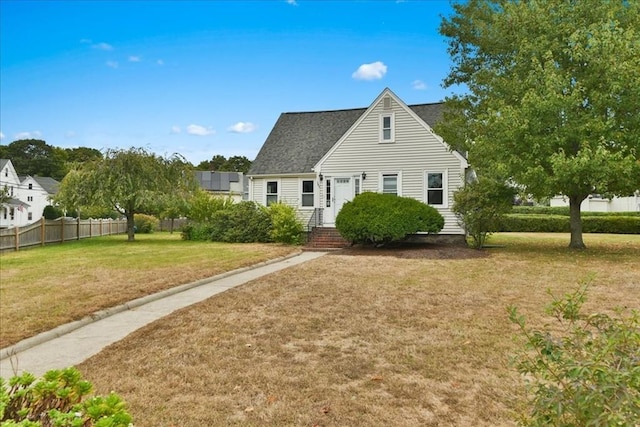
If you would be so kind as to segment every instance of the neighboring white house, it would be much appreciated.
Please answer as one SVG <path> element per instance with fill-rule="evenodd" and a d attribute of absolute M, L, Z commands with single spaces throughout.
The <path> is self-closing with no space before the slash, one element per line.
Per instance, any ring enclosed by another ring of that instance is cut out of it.
<path fill-rule="evenodd" d="M 210 171 L 195 171 L 195 176 L 201 188 L 215 195 L 230 197 L 236 202 L 243 200 L 244 188 L 244 174 L 240 172 Z"/>
<path fill-rule="evenodd" d="M 445 218 L 445 225 L 440 234 L 465 234 L 451 210 L 454 192 L 464 184 L 468 163 L 463 155 L 452 150 L 431 128 L 442 116 L 443 103 L 407 105 L 387 87 L 367 108 L 331 111 L 288 113 L 281 114 L 249 170 L 248 199 L 264 205 L 279 201 L 296 207 L 303 222 L 311 220 L 324 227 L 333 227 L 338 213 L 345 203 L 364 191 L 391 193 L 414 198 L 435 207 Z"/>
<path fill-rule="evenodd" d="M 640 190 L 627 197 L 614 197 L 610 199 L 596 195 L 591 195 L 581 203 L 581 212 L 640 212 Z M 569 206 L 569 199 L 563 196 L 555 196 L 550 201 L 550 206 L 555 207 L 560 207 Z"/>
<path fill-rule="evenodd" d="M 0 159 L 0 189 L 5 189 L 10 199 L 0 206 L 0 228 L 20 227 L 32 223 L 41 219 L 44 207 L 50 204 L 51 197 L 57 192 L 59 182 L 51 178 L 45 177 L 37 177 L 26 176 L 22 177 L 17 174 L 13 165 L 9 159 Z"/>

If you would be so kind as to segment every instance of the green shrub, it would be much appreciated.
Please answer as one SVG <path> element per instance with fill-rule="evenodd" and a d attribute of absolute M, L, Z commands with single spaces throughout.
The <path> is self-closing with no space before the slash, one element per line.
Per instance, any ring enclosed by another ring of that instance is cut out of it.
<path fill-rule="evenodd" d="M 271 240 L 275 242 L 289 244 L 298 245 L 303 242 L 303 237 L 304 227 L 297 217 L 296 211 L 292 206 L 282 203 L 275 203 L 268 206 L 267 210 L 271 220 L 272 226 L 270 233 Z"/>
<path fill-rule="evenodd" d="M 455 192 L 452 210 L 458 219 L 459 224 L 464 227 L 471 240 L 470 245 L 480 250 L 490 234 L 498 229 L 501 217 L 512 209 L 512 200 L 516 193 L 514 189 L 499 181 L 488 178 L 481 178 L 480 180 L 469 184 Z"/>
<path fill-rule="evenodd" d="M 507 214 L 500 220 L 498 230 L 506 232 L 558 232 L 569 233 L 569 216 L 535 214 Z M 639 234 L 640 234 L 640 216 L 623 216 L 615 215 L 607 216 L 600 215 L 582 217 L 583 231 L 587 233 Z"/>
<path fill-rule="evenodd" d="M 567 206 L 558 207 L 544 206 L 513 206 L 512 213 L 517 214 L 536 214 L 569 216 L 569 207 Z M 581 212 L 582 217 L 593 216 L 640 216 L 640 212 L 596 212 L 585 211 Z"/>
<path fill-rule="evenodd" d="M 625 234 L 640 234 L 640 216 L 587 216 L 582 218 L 583 226 L 583 231 L 589 233 L 602 233 Z"/>
<path fill-rule="evenodd" d="M 51 205 L 47 205 L 43 210 L 43 215 L 45 219 L 50 220 L 54 220 L 63 216 L 64 214 L 62 210 L 61 209 Z"/>
<path fill-rule="evenodd" d="M 199 223 L 206 223 L 210 222 L 217 211 L 223 210 L 233 205 L 233 199 L 229 197 L 217 196 L 211 194 L 205 190 L 199 189 L 194 194 L 188 202 L 187 212 L 188 211 L 187 217 L 192 221 Z"/>
<path fill-rule="evenodd" d="M 55 426 L 68 427 L 127 427 L 131 425 L 132 419 L 127 411 L 125 402 L 116 394 L 112 393 L 105 397 L 99 396 L 87 397 L 93 387 L 90 382 L 82 380 L 79 370 L 72 368 L 48 371 L 40 380 L 28 372 L 12 377 L 7 384 L 4 379 L 0 378 L 0 426 L 45 427 Z"/>
<path fill-rule="evenodd" d="M 211 224 L 195 223 L 189 223 L 182 227 L 181 233 L 181 237 L 183 240 L 204 241 L 208 241 L 212 240 L 213 227 Z"/>
<path fill-rule="evenodd" d="M 241 243 L 254 242 L 270 242 L 271 220 L 266 208 L 259 205 L 254 202 L 246 201 L 231 205 L 225 209 L 219 210 L 215 212 L 210 223 L 211 227 L 211 239 L 215 241 Z"/>
<path fill-rule="evenodd" d="M 355 197 L 352 201 L 345 203 L 336 218 L 336 228 L 345 239 L 353 243 L 372 244 L 378 245 L 400 240 L 409 235 L 419 232 L 437 233 L 444 227 L 444 218 L 436 209 L 412 198 L 369 192 L 365 192 Z"/>
<path fill-rule="evenodd" d="M 134 217 L 134 225 L 136 228 L 136 232 L 139 233 L 147 234 L 151 233 L 159 228 L 159 221 L 156 217 L 149 215 L 136 213 Z"/>
<path fill-rule="evenodd" d="M 638 311 L 624 312 L 618 309 L 616 317 L 603 314 L 586 315 L 581 313 L 588 285 L 584 285 L 575 292 L 560 299 L 552 296 L 553 300 L 548 310 L 556 319 L 559 325 L 546 325 L 540 330 L 531 329 L 514 306 L 509 308 L 509 319 L 518 326 L 525 346 L 514 358 L 515 364 L 526 380 L 531 397 L 529 413 L 524 415 L 524 424 L 534 426 L 635 426 L 640 418 L 640 320 Z"/>
<path fill-rule="evenodd" d="M 538 214 L 506 214 L 500 219 L 498 231 L 519 232 L 569 232 L 569 216 Z"/>

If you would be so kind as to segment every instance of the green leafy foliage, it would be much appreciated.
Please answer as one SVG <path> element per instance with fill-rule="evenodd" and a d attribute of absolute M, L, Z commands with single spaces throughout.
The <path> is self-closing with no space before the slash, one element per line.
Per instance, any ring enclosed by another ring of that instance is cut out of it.
<path fill-rule="evenodd" d="M 444 226 L 444 218 L 436 209 L 414 199 L 388 194 L 365 192 L 355 197 L 352 201 L 345 203 L 336 218 L 336 228 L 346 240 L 356 243 L 380 245 L 403 239 L 408 235 L 420 232 L 438 233 Z"/>
<path fill-rule="evenodd" d="M 562 0 L 536 1 L 471 0 L 454 4 L 454 15 L 443 19 L 439 32 L 448 38 L 453 64 L 444 86 L 464 85 L 469 89 L 465 94 L 447 98 L 444 119 L 434 129 L 455 148 L 468 151 L 470 164 L 479 172 L 499 170 L 537 198 L 548 198 L 560 194 L 567 196 L 570 204 L 570 248 L 583 248 L 580 203 L 592 193 L 625 196 L 637 190 L 640 173 L 640 80 L 640 46 L 637 30 L 640 26 L 640 1 L 569 2 Z"/>
<path fill-rule="evenodd" d="M 64 369 L 48 371 L 40 380 L 30 373 L 12 377 L 7 383 L 0 377 L 0 427 L 16 426 L 32 427 L 130 427 L 132 419 L 127 410 L 126 404 L 117 394 L 112 393 L 107 396 L 88 396 L 92 389 L 91 383 L 82 379 L 80 372 L 73 367 Z"/>
<path fill-rule="evenodd" d="M 263 242 L 270 242 L 271 219 L 265 207 L 259 205 L 254 202 L 244 201 L 239 203 L 231 205 L 226 209 L 219 210 L 215 212 L 210 223 L 211 227 L 211 240 L 232 243 Z"/>
<path fill-rule="evenodd" d="M 141 148 L 132 148 L 128 150 L 107 150 L 103 158 L 92 162 L 84 163 L 79 169 L 69 172 L 61 184 L 56 200 L 69 209 L 84 206 L 101 206 L 115 209 L 127 218 L 128 240 L 134 240 L 134 215 L 157 203 L 162 196 L 193 191 L 196 187 L 195 178 L 188 163 L 178 155 L 165 158 L 148 152 Z"/>
<path fill-rule="evenodd" d="M 471 239 L 470 246 L 481 249 L 490 233 L 498 230 L 499 222 L 503 215 L 511 210 L 515 190 L 501 182 L 487 178 L 482 178 L 475 182 L 469 183 L 454 194 L 454 203 L 451 209 L 456 215 L 461 226 L 463 226 Z"/>
<path fill-rule="evenodd" d="M 43 210 L 43 217 L 48 220 L 54 220 L 63 216 L 63 211 L 59 208 L 51 205 L 47 205 Z"/>
<path fill-rule="evenodd" d="M 217 211 L 225 209 L 229 207 L 234 203 L 232 198 L 228 197 L 214 195 L 202 189 L 197 189 L 187 201 L 187 207 L 186 212 L 187 216 L 192 222 L 199 223 L 203 223 L 210 222 Z"/>
<path fill-rule="evenodd" d="M 566 233 L 570 231 L 569 217 L 562 215 L 536 214 L 507 214 L 500 218 L 497 231 L 512 232 L 559 232 Z M 598 215 L 586 216 L 582 219 L 584 232 L 591 233 L 634 234 L 640 234 L 640 216 L 625 216 L 615 214 L 611 215 Z"/>
<path fill-rule="evenodd" d="M 244 156 L 232 156 L 227 159 L 224 155 L 214 155 L 210 161 L 203 161 L 196 166 L 196 170 L 219 171 L 240 172 L 247 173 L 251 166 L 251 161 Z"/>
<path fill-rule="evenodd" d="M 615 317 L 600 313 L 588 315 L 581 313 L 589 284 L 583 284 L 578 290 L 561 298 L 554 297 L 547 311 L 557 320 L 556 325 L 547 325 L 542 329 L 533 329 L 527 325 L 524 316 L 520 315 L 515 307 L 508 307 L 510 320 L 518 326 L 525 347 L 514 358 L 515 365 L 524 376 L 531 395 L 530 412 L 524 416 L 524 424 L 534 426 L 634 426 L 640 418 L 640 319 L 639 312 L 618 310 Z"/>
<path fill-rule="evenodd" d="M 292 206 L 282 203 L 273 203 L 266 209 L 270 217 L 272 226 L 270 232 L 270 237 L 272 241 L 280 243 L 298 245 L 303 242 L 303 237 L 304 227 L 296 215 L 296 211 Z"/>
<path fill-rule="evenodd" d="M 136 232 L 139 233 L 147 234 L 151 233 L 155 231 L 159 228 L 159 223 L 160 223 L 159 219 L 153 216 L 144 214 L 136 214 L 134 217 L 134 223 L 136 228 Z"/>

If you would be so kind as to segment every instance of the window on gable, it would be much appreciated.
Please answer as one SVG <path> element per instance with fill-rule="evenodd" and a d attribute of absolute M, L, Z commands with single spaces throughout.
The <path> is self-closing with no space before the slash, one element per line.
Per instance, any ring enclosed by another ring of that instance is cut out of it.
<path fill-rule="evenodd" d="M 380 116 L 380 142 L 394 142 L 395 135 L 394 124 L 394 116 L 391 112 L 391 114 L 384 114 Z"/>
<path fill-rule="evenodd" d="M 444 174 L 440 172 L 428 172 L 427 175 L 427 204 L 432 205 L 444 205 Z"/>
<path fill-rule="evenodd" d="M 398 195 L 398 174 L 382 174 L 382 192 L 385 194 L 391 194 Z"/>
<path fill-rule="evenodd" d="M 29 190 L 33 189 L 33 184 L 31 183 L 28 184 L 28 189 L 31 189 Z"/>
<path fill-rule="evenodd" d="M 276 181 L 267 181 L 266 186 L 266 206 L 268 206 L 274 203 L 278 203 L 278 182 Z"/>
<path fill-rule="evenodd" d="M 32 212 L 28 212 L 28 219 L 30 222 L 33 218 L 33 216 Z"/>
<path fill-rule="evenodd" d="M 301 207 L 314 207 L 314 180 L 302 180 L 301 203 Z"/>
<path fill-rule="evenodd" d="M 27 201 L 33 201 L 33 196 L 28 196 L 27 199 Z"/>

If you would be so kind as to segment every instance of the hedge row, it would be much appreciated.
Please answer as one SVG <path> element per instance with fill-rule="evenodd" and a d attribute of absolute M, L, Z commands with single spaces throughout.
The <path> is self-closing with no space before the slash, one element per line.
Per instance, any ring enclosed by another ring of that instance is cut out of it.
<path fill-rule="evenodd" d="M 500 222 L 498 231 L 511 232 L 570 232 L 569 220 L 569 216 L 559 215 L 537 214 L 506 214 Z M 636 234 L 640 234 L 640 216 L 628 216 L 610 215 L 608 216 L 586 216 L 582 218 L 583 232 L 588 233 Z"/>
<path fill-rule="evenodd" d="M 524 214 L 557 215 L 568 216 L 570 215 L 568 206 L 564 207 L 538 206 L 515 206 L 511 209 L 513 214 Z M 581 212 L 582 217 L 593 216 L 636 216 L 640 217 L 640 212 Z"/>

